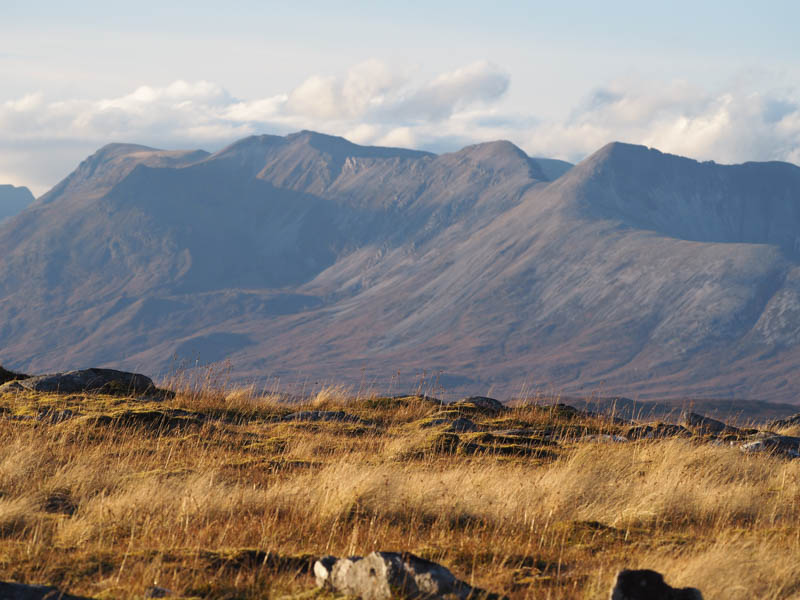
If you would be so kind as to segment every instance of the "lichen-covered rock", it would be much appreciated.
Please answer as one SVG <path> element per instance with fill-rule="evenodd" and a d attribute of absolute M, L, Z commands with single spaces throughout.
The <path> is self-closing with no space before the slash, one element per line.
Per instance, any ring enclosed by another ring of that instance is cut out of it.
<path fill-rule="evenodd" d="M 700 591 L 694 588 L 674 588 L 668 585 L 661 574 L 652 570 L 626 570 L 619 571 L 610 595 L 610 600 L 703 600 Z"/>
<path fill-rule="evenodd" d="M 469 598 L 498 598 L 457 579 L 447 568 L 409 553 L 374 552 L 365 557 L 353 557 L 338 559 L 328 556 L 317 561 L 313 567 L 318 586 L 327 588 L 336 593 L 368 600 L 388 600 L 395 598 L 433 599 L 437 598 L 465 600 Z"/>
<path fill-rule="evenodd" d="M 15 382 L 27 390 L 49 393 L 61 393 L 65 394 L 87 392 L 95 392 L 125 395 L 131 395 L 151 392 L 156 389 L 152 380 L 144 375 L 110 369 L 92 368 L 48 375 L 35 376 Z"/>
<path fill-rule="evenodd" d="M 59 591 L 56 587 L 19 584 L 21 583 L 0 582 L 0 600 L 88 600 L 90 599 L 70 595 Z"/>

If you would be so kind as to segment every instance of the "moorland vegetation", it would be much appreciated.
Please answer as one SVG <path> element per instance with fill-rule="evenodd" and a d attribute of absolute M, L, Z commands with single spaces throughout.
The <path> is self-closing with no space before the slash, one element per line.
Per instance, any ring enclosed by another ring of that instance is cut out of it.
<path fill-rule="evenodd" d="M 165 385 L 173 391 L 139 395 L 116 393 L 45 394 L 17 388 L 0 396 L 0 580 L 54 585 L 75 595 L 101 599 L 143 597 L 152 586 L 171 591 L 172 597 L 250 599 L 273 597 L 328 597 L 331 593 L 315 588 L 311 567 L 317 556 L 365 555 L 375 550 L 408 551 L 444 565 L 465 582 L 513 598 L 605 598 L 617 572 L 623 568 L 655 568 L 676 585 L 699 587 L 707 599 L 787 599 L 800 593 L 800 461 L 769 453 L 743 453 L 739 433 L 710 433 L 665 427 L 649 438 L 622 420 L 589 414 L 541 397 L 508 409 L 480 399 L 447 405 L 425 395 L 384 397 L 327 387 L 301 401 L 278 393 L 171 382 Z M 798 425 L 785 425 L 779 433 L 798 435 Z"/>

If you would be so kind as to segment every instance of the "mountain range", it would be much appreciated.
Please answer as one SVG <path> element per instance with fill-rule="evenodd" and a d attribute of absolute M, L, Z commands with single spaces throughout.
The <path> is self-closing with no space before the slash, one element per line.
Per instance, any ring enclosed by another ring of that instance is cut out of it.
<path fill-rule="evenodd" d="M 19 369 L 39 372 L 92 365 L 164 373 L 184 360 L 192 364 L 228 361 L 236 379 L 275 377 L 289 384 L 324 381 L 374 386 L 385 392 L 424 380 L 445 390 L 510 396 L 539 391 L 655 398 L 668 396 L 729 397 L 794 402 L 800 386 L 800 168 L 783 162 L 719 165 L 691 160 L 640 146 L 612 142 L 578 164 L 530 157 L 508 141 L 484 143 L 443 155 L 403 149 L 359 146 L 341 138 L 305 131 L 284 137 L 265 135 L 245 138 L 218 152 L 160 150 L 118 143 L 103 147 L 35 203 L 0 226 L 0 363 Z"/>

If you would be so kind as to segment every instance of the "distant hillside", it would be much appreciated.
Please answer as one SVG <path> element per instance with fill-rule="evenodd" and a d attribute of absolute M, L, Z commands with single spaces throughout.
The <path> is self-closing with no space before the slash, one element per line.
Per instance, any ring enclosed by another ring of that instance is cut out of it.
<path fill-rule="evenodd" d="M 26 208 L 34 201 L 34 197 L 27 187 L 17 187 L 10 185 L 0 185 L 0 221 L 13 216 L 21 212 Z"/>
<path fill-rule="evenodd" d="M 583 396 L 738 398 L 794 402 L 800 391 L 800 168 L 785 163 L 705 164 L 639 146 L 611 143 L 577 165 L 531 158 L 508 141 L 484 143 L 443 155 L 401 149 L 366 147 L 311 131 L 285 136 L 252 136 L 211 155 L 200 151 L 173 152 L 122 144 L 107 145 L 78 166 L 75 172 L 0 231 L 0 361 L 11 367 L 38 372 L 92 365 L 111 365 L 158 373 L 180 364 L 229 361 L 237 378 L 279 377 L 285 384 L 305 385 L 306 376 L 381 388 L 424 386 L 509 397 L 537 390 Z"/>

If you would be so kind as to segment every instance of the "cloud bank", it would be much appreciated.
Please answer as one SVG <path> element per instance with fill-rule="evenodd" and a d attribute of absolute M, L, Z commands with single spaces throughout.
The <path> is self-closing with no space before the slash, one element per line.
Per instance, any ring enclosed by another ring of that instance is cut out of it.
<path fill-rule="evenodd" d="M 341 135 L 359 143 L 407 146 L 443 151 L 479 141 L 508 138 L 533 155 L 579 160 L 611 140 L 651 145 L 667 152 L 723 162 L 754 160 L 784 160 L 800 164 L 800 91 L 785 87 L 756 92 L 741 84 L 725 90 L 706 90 L 680 82 L 617 81 L 590 91 L 561 120 L 544 120 L 507 109 L 511 75 L 496 65 L 482 60 L 422 81 L 373 59 L 354 66 L 339 76 L 312 75 L 286 93 L 249 100 L 237 99 L 217 83 L 177 81 L 166 87 L 143 86 L 118 98 L 53 100 L 37 92 L 0 102 L 0 183 L 27 184 L 41 194 L 97 147 L 113 141 L 135 142 L 170 148 L 204 148 L 213 150 L 230 141 L 258 132 L 283 133 L 306 128 Z"/>

